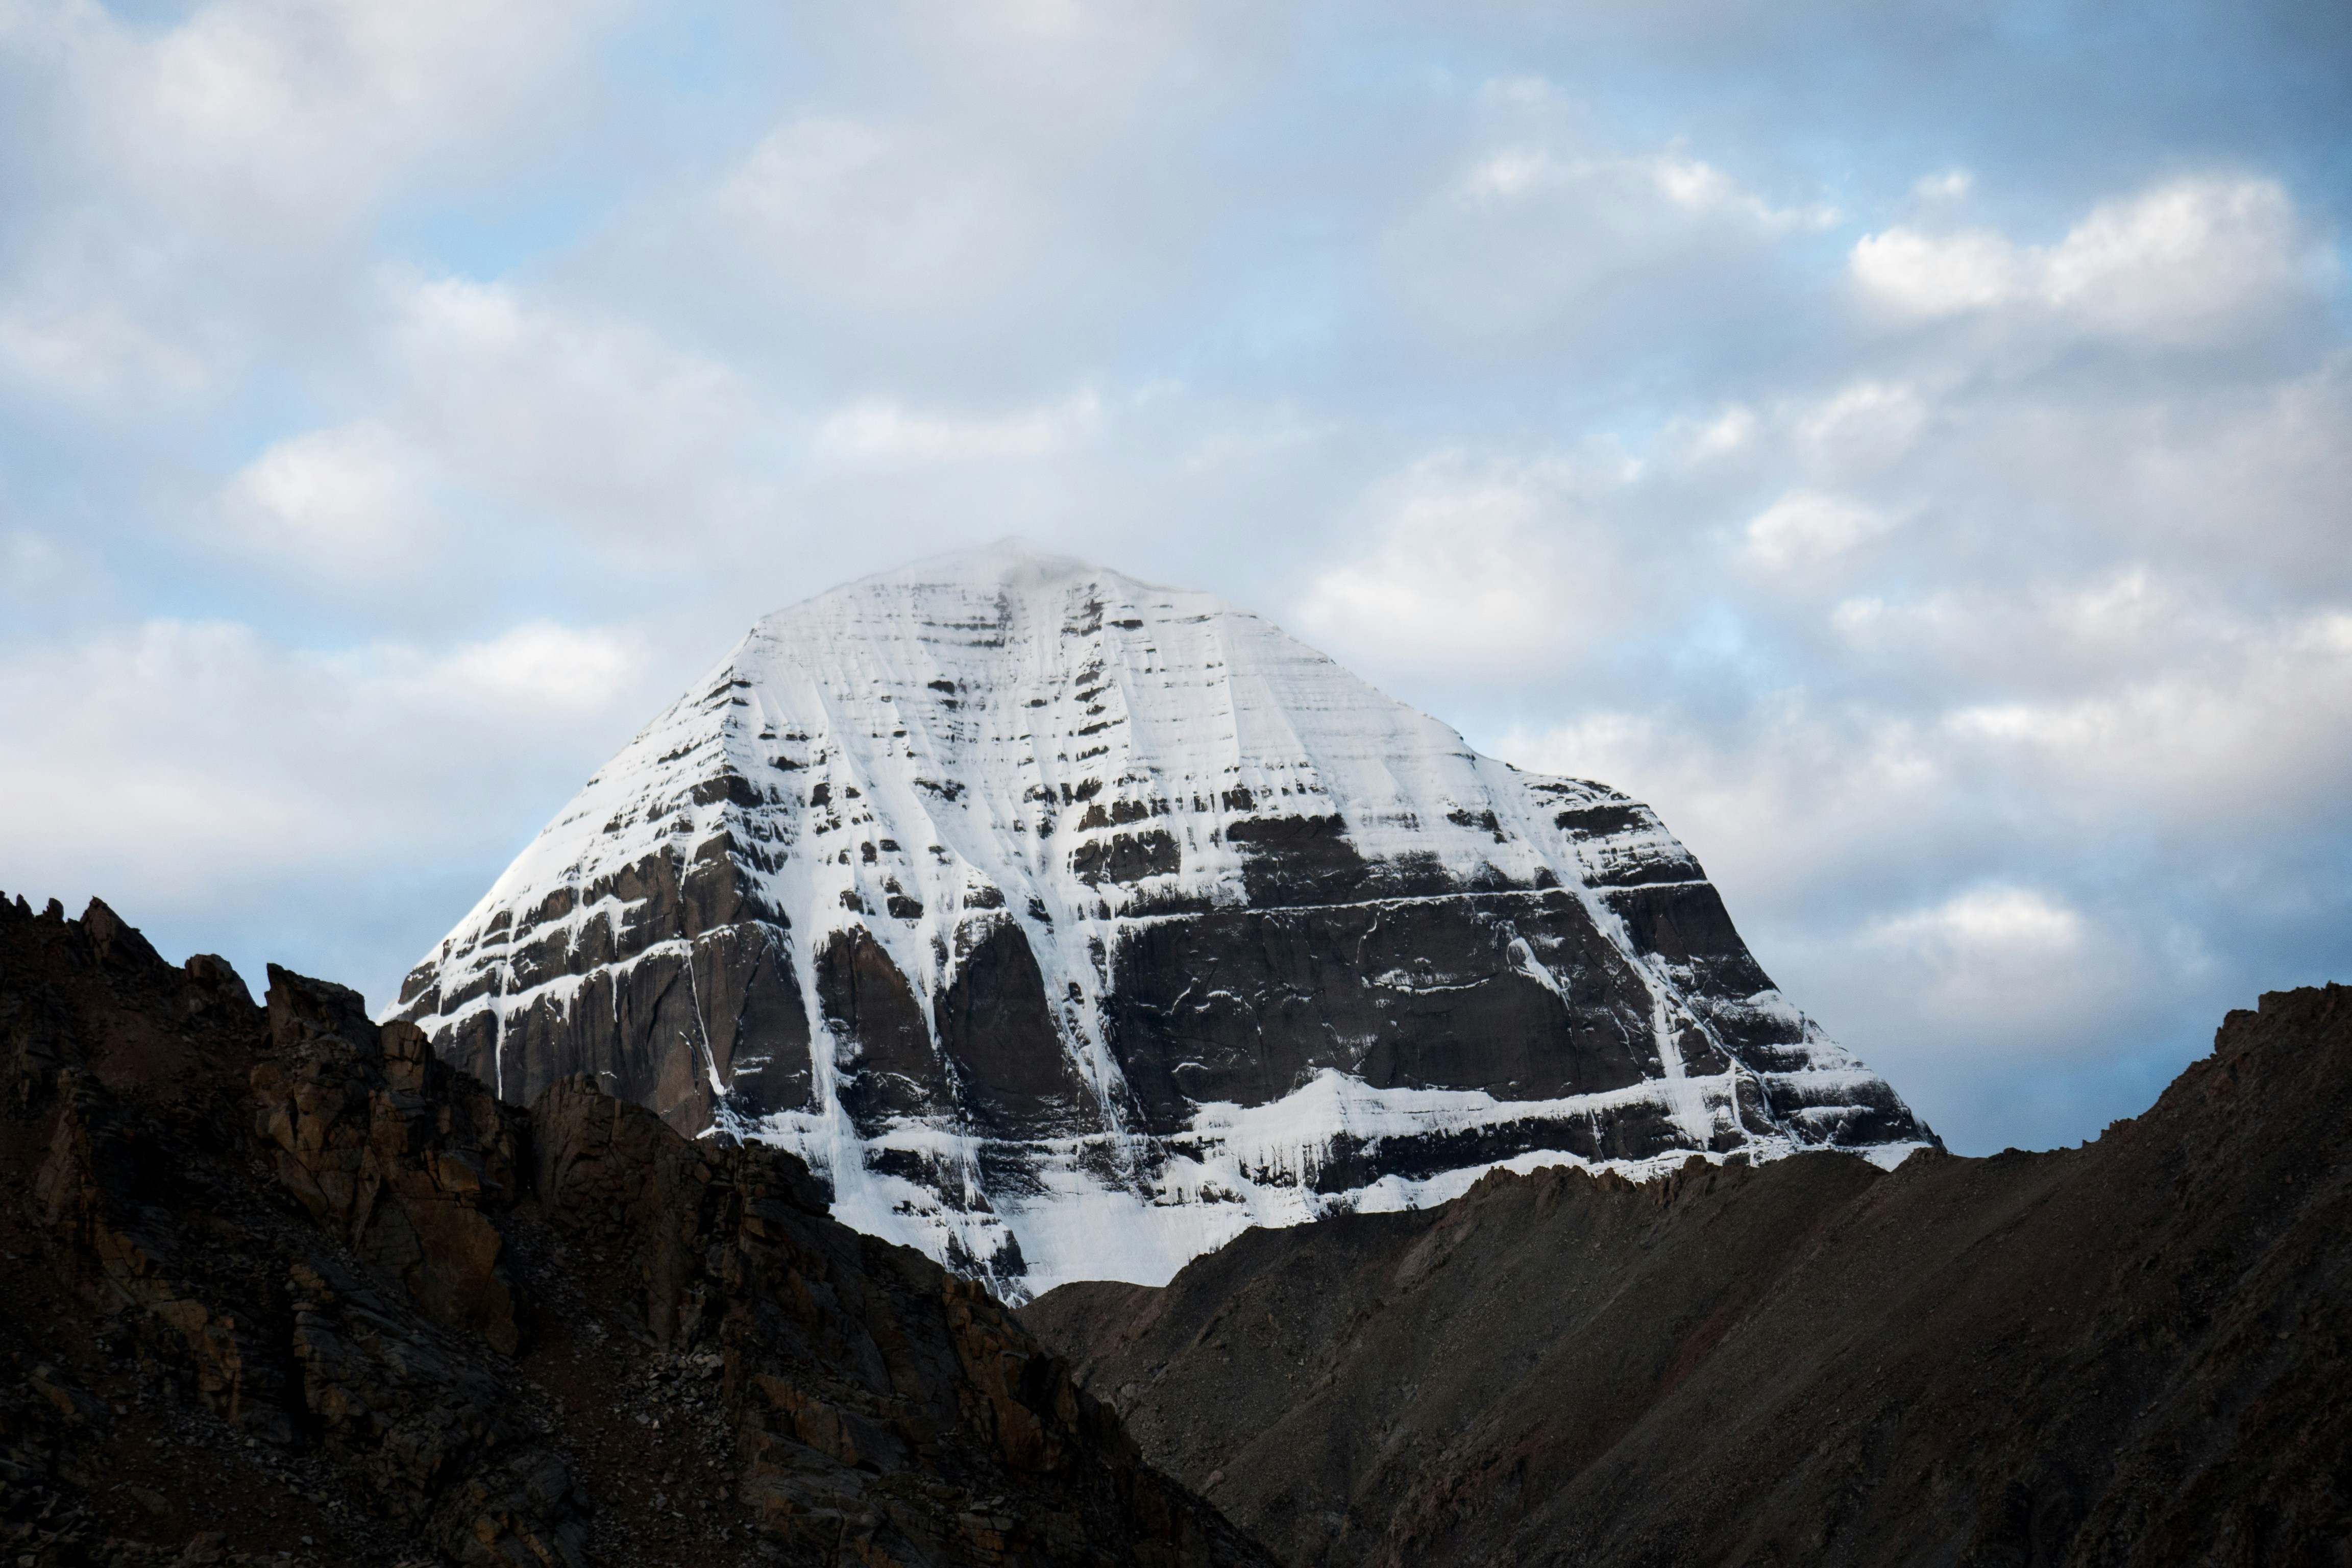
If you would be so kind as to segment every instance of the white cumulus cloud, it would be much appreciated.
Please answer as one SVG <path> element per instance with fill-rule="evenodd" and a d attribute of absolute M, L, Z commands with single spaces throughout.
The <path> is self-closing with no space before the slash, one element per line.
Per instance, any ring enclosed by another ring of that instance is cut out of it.
<path fill-rule="evenodd" d="M 1787 493 L 1749 521 L 1745 530 L 1746 552 L 1750 561 L 1777 572 L 1828 562 L 1850 552 L 1891 528 L 1892 521 L 1867 506 L 1844 497 L 1808 490 Z"/>
<path fill-rule="evenodd" d="M 1852 275 L 1868 298 L 1900 314 L 1930 318 L 2002 309 L 2031 309 L 2089 331 L 2169 345 L 2216 342 L 2255 319 L 2310 297 L 2328 261 L 2284 188 L 2273 179 L 2210 175 L 2179 179 L 2098 205 L 2053 246 L 2022 245 L 1990 228 L 1940 232 L 1900 226 L 1863 237 L 1851 252 Z"/>
<path fill-rule="evenodd" d="M 228 488 L 223 509 L 241 544 L 263 553 L 291 550 L 309 563 L 336 571 L 379 570 L 406 554 L 414 561 L 438 523 L 425 486 L 428 460 L 381 421 L 363 420 L 275 442 L 238 473 Z"/>
<path fill-rule="evenodd" d="M 1613 552 L 1582 509 L 1580 475 L 1573 463 L 1480 466 L 1444 457 L 1422 463 L 1384 488 L 1370 511 L 1374 521 L 1354 553 L 1313 577 L 1294 616 L 1301 631 L 1339 650 L 1378 650 L 1382 660 L 1428 660 L 1454 665 L 1536 659 L 1602 634 L 1619 616 L 1612 588 L 1619 573 Z"/>

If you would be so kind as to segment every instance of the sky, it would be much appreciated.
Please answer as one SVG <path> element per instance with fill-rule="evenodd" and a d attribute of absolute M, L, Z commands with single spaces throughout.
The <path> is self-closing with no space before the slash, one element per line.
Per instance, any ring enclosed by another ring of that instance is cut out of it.
<path fill-rule="evenodd" d="M 870 571 L 1009 535 L 1255 609 L 1516 764 L 1605 781 L 1651 803 L 1706 866 L 1752 949 L 1790 997 L 1891 1079 L 1958 1152 L 2070 1145 L 2137 1111 L 2262 990 L 2352 978 L 2352 10 L 2322 4 L 1899 0 L 1085 5 L 1055 0 L 771 5 L 325 0 L 0 0 L 0 884 L 39 903 L 102 896 L 175 959 L 197 950 L 341 978 L 379 1004 L 582 782 L 763 614 Z"/>

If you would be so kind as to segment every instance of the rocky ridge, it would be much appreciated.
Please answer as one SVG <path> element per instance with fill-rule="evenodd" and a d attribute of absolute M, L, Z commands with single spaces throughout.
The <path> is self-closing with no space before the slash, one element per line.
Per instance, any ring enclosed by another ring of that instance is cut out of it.
<path fill-rule="evenodd" d="M 2222 1024 L 2211 1056 L 2190 1066 L 2148 1110 L 2080 1149 L 1968 1159 L 1922 1152 L 1891 1173 L 1832 1153 L 1720 1168 L 1695 1160 L 1671 1179 L 1642 1185 L 1569 1169 L 1489 1175 L 1458 1201 L 1422 1213 L 1339 1217 L 1304 1232 L 1252 1231 L 1156 1289 L 1123 1284 L 1066 1285 L 1024 1308 L 1022 1319 L 1122 1412 L 1149 1458 L 1199 1489 L 1296 1568 L 1321 1565 L 1773 1564 L 2323 1565 L 2352 1562 L 2352 987 L 2271 994 Z"/>
<path fill-rule="evenodd" d="M 1702 868 L 1646 807 L 1599 784 L 1523 774 L 1232 605 L 1062 559 L 994 550 L 860 581 L 772 616 L 603 768 L 406 980 L 394 1013 L 514 1104 L 582 1072 L 694 1134 L 715 1129 L 805 1157 L 845 1222 L 915 1247 L 1015 1299 L 1068 1278 L 1154 1282 L 1246 1227 L 1442 1202 L 1492 1168 L 1564 1163 L 1655 1174 L 1685 1160 L 1844 1146 L 1890 1161 L 1935 1141 L 1897 1096 L 1783 998 L 1744 946 Z"/>
<path fill-rule="evenodd" d="M 982 1291 L 919 1255 L 834 1223 L 804 1164 L 781 1150 L 696 1143 L 584 1079 L 558 1081 L 524 1111 L 437 1059 L 414 1026 L 371 1023 L 354 993 L 273 968 L 265 1010 L 217 958 L 172 966 L 100 902 L 78 919 L 0 903 L 0 1550 L 17 1563 L 254 1563 L 582 1564 L 592 1563 L 1258 1563 L 1263 1554 L 1198 1498 L 1143 1465 L 1116 1419 Z"/>

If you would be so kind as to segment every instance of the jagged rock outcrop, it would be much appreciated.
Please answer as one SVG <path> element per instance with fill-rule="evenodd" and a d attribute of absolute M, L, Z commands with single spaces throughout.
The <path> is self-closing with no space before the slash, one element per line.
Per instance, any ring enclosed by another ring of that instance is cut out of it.
<path fill-rule="evenodd" d="M 264 1139 L 279 1184 L 374 1270 L 398 1279 L 429 1319 L 479 1333 L 493 1349 L 511 1356 L 520 1346 L 519 1301 L 500 1258 L 504 1240 L 483 1209 L 509 1207 L 520 1194 L 516 1121 L 481 1084 L 437 1061 L 420 1030 L 400 1023 L 375 1029 L 358 994 L 330 983 L 305 980 L 272 966 L 268 999 L 270 1037 L 277 1050 L 251 1073 L 255 1131 Z"/>
<path fill-rule="evenodd" d="M 1471 752 L 1456 732 L 1386 698 L 1252 615 L 1076 563 L 1001 551 L 930 563 L 849 585 L 771 617 L 589 783 L 405 982 L 394 1013 L 515 1104 L 578 1072 L 694 1133 L 714 1126 L 806 1157 L 850 1224 L 912 1245 L 1015 1296 L 1070 1278 L 1151 1280 L 1247 1226 L 1443 1200 L 1498 1163 L 1575 1162 L 1644 1173 L 1697 1153 L 1759 1158 L 1827 1144 L 1898 1157 L 1934 1142 L 1895 1093 L 1783 999 L 1745 948 L 1698 864 L 1644 806 L 1595 783 L 1531 776 Z"/>
<path fill-rule="evenodd" d="M 557 1082 L 525 1111 L 436 1058 L 413 1026 L 370 1022 L 355 993 L 272 967 L 266 1011 L 217 958 L 173 968 L 100 902 L 79 920 L 0 900 L 0 1552 L 40 1565 L 238 1561 L 541 1565 L 651 1562 L 1251 1564 L 1264 1556 L 1208 1506 L 1143 1465 L 1116 1420 L 986 1294 L 919 1255 L 837 1225 L 804 1164 L 782 1150 L 698 1144 L 582 1078 Z"/>
<path fill-rule="evenodd" d="M 2150 1111 L 2080 1149 L 1968 1159 L 1923 1153 L 1891 1173 L 1829 1153 L 1728 1169 L 1696 1162 L 1646 1186 L 1567 1170 L 1491 1174 L 1464 1197 L 1429 1212 L 1339 1218 L 1305 1233 L 1255 1231 L 1188 1267 L 1165 1289 L 1074 1283 L 1029 1304 L 1023 1319 L 1120 1407 L 1149 1457 L 1200 1489 L 1297 1568 L 1318 1565 L 2043 1564 L 2321 1564 L 2352 1557 L 2352 988 L 2334 985 L 2263 996 L 2259 1012 L 2237 1012 Z"/>

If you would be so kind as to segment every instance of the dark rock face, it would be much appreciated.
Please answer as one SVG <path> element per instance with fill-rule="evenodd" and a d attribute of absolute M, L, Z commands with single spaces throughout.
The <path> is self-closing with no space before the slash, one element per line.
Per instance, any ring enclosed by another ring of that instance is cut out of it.
<path fill-rule="evenodd" d="M 2335 1563 L 2352 1555 L 2352 987 L 2266 994 L 2258 1012 L 2237 1012 L 2151 1110 L 2083 1149 L 1970 1160 L 1925 1151 L 1886 1173 L 1858 1159 L 1812 1154 L 1758 1166 L 1690 1165 L 1646 1186 L 1565 1170 L 1492 1174 L 1455 1202 L 1421 1213 L 1342 1216 L 1304 1231 L 1252 1231 L 1162 1287 L 1065 1285 L 1023 1309 L 1023 1321 L 1121 1409 L 1149 1457 L 1197 1487 L 1297 1568 L 1323 1564 Z"/>
<path fill-rule="evenodd" d="M 789 959 L 785 923 L 743 900 L 736 861 L 713 853 L 681 861 L 665 854 L 648 856 L 581 889 L 561 889 L 522 913 L 502 912 L 485 935 L 500 942 L 508 964 L 444 993 L 412 981 L 403 998 L 415 1016 L 575 980 L 578 987 L 509 1013 L 486 1007 L 433 1036 L 440 1056 L 490 1085 L 509 1103 L 530 1104 L 558 1078 L 585 1072 L 615 1095 L 646 1105 L 686 1131 L 709 1125 L 715 1074 L 751 1113 L 803 1106 L 811 1090 L 810 1021 L 798 975 Z M 521 940 L 534 929 L 576 923 L 585 942 Z M 610 921 L 572 921 L 581 909 L 609 905 L 622 913 Z"/>
<path fill-rule="evenodd" d="M 1155 1280 L 1245 1226 L 1451 1196 L 1494 1161 L 1539 1154 L 1662 1170 L 1687 1154 L 1933 1144 L 1898 1097 L 1790 1005 L 1748 952 L 1698 864 L 1646 808 L 1597 784 L 1521 774 L 1240 611 L 1075 563 L 1025 557 L 949 563 L 852 585 L 760 623 L 720 668 L 614 758 L 404 984 L 395 1014 L 516 1105 L 581 1072 L 682 1131 L 770 1141 L 809 1160 L 845 1222 L 975 1268 L 1012 1296 L 1109 1267 Z M 1137 1245 L 1097 1245 L 1113 1213 Z"/>
<path fill-rule="evenodd" d="M 816 956 L 817 994 L 830 1034 L 843 1044 L 839 1093 L 843 1104 L 862 1133 L 878 1131 L 896 1119 L 922 1115 L 943 1107 L 951 1098 L 921 1007 L 907 980 L 866 931 L 857 929 L 836 934 Z"/>
<path fill-rule="evenodd" d="M 1199 1499 L 1142 1465 L 1110 1409 L 1080 1392 L 994 1300 L 925 1258 L 837 1225 L 807 1166 L 781 1150 L 692 1142 L 583 1075 L 554 1081 L 525 1112 L 435 1056 L 414 1026 L 370 1023 L 356 994 L 272 967 L 265 1011 L 216 958 L 173 969 L 100 903 L 79 921 L 0 901 L 0 1548 L 18 1563 L 1261 1563 L 1265 1556 Z"/>
<path fill-rule="evenodd" d="M 1661 1074 L 1645 997 L 1622 953 L 1600 936 L 1581 903 L 1555 890 L 1215 912 L 1140 931 L 1118 952 L 1111 1037 L 1152 1131 L 1178 1131 L 1191 1105 L 1205 1101 L 1268 1102 L 1323 1068 L 1347 1071 L 1376 1088 L 1479 1089 L 1504 1100 L 1539 1100 L 1625 1088 Z M 1552 980 L 1539 981 L 1509 951 L 1524 942 Z M 1694 1030 L 1697 1071 L 1726 1067 Z"/>
<path fill-rule="evenodd" d="M 1087 1121 L 1087 1089 L 1061 1051 L 1038 1050 L 1038 1042 L 1055 1037 L 1052 1009 L 1034 955 L 1017 921 L 969 922 L 964 930 L 978 932 L 937 1006 L 937 1037 L 959 1094 L 959 1108 L 972 1124 L 1005 1139 L 1081 1129 Z"/>

